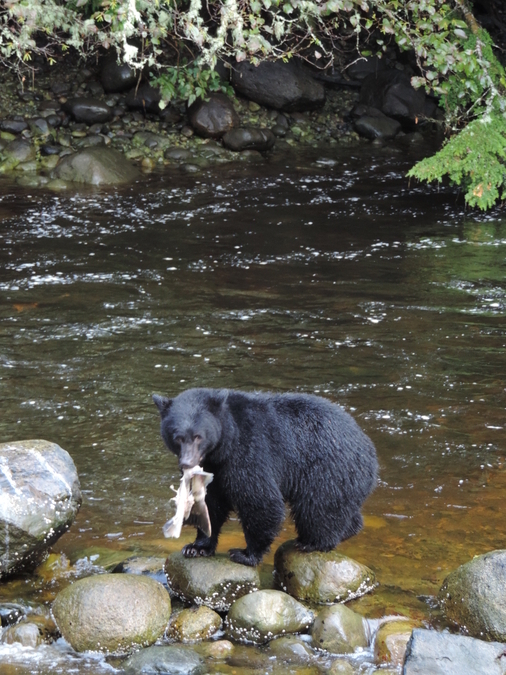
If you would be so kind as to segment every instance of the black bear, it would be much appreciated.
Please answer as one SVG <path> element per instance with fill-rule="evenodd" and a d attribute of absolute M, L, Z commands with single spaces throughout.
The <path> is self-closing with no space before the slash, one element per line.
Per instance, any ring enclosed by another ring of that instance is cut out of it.
<path fill-rule="evenodd" d="M 239 515 L 248 548 L 230 550 L 232 561 L 252 566 L 259 563 L 279 531 L 285 516 L 285 501 L 289 506 L 297 529 L 299 549 L 306 551 L 329 551 L 342 541 L 359 532 L 363 524 L 360 507 L 375 486 L 377 473 L 377 459 L 373 443 L 362 431 L 352 417 L 339 406 L 321 397 L 301 394 L 248 393 L 234 390 L 197 388 L 185 391 L 173 399 L 153 396 L 161 415 L 161 433 L 166 446 L 178 457 L 181 470 L 199 466 L 215 475 L 206 496 L 212 531 L 210 538 L 198 529 L 195 542 L 184 547 L 183 552 L 186 557 L 214 555 L 220 531 L 232 510 Z"/>

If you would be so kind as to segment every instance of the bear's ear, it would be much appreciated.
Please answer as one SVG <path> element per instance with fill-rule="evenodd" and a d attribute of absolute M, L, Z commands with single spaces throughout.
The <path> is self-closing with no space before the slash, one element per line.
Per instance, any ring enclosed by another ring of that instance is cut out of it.
<path fill-rule="evenodd" d="M 152 398 L 159 411 L 161 416 L 163 417 L 169 409 L 173 403 L 173 399 L 166 398 L 155 394 Z"/>
<path fill-rule="evenodd" d="M 216 415 L 222 406 L 224 402 L 223 399 L 216 396 L 212 396 L 214 397 L 209 398 L 207 402 L 208 410 L 214 415 Z"/>

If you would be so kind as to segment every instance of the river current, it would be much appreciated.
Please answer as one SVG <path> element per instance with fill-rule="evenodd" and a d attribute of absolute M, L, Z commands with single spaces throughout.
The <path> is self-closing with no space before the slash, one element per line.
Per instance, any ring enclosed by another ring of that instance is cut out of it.
<path fill-rule="evenodd" d="M 163 447 L 152 393 L 172 396 L 192 386 L 307 392 L 325 396 L 345 407 L 377 445 L 381 481 L 364 506 L 365 529 L 339 549 L 374 569 L 379 589 L 349 606 L 370 617 L 403 612 L 433 625 L 441 622 L 434 599 L 446 573 L 480 553 L 504 547 L 506 360 L 506 219 L 501 212 L 485 215 L 466 211 L 454 190 L 408 184 L 405 174 L 411 163 L 405 156 L 368 148 L 325 157 L 307 155 L 294 163 L 225 168 L 193 177 L 155 173 L 130 188 L 52 193 L 22 189 L 3 181 L 0 202 L 0 441 L 40 438 L 57 442 L 70 453 L 78 469 L 84 500 L 74 526 L 54 546 L 74 563 L 92 564 L 129 555 L 165 556 L 193 538 L 193 528 L 185 528 L 181 540 L 164 540 L 161 529 L 171 512 L 171 486 L 180 480 L 176 463 Z M 114 665 L 102 659 L 78 657 L 61 646 L 29 651 L 0 644 L 0 672 L 11 675 L 114 672 Z M 0 584 L 0 600 L 33 603 L 51 602 L 51 586 L 24 578 Z M 234 519 L 224 529 L 219 551 L 243 544 L 241 525 Z M 288 519 L 274 547 L 295 534 Z M 274 552 L 265 558 L 264 572 L 269 573 Z"/>

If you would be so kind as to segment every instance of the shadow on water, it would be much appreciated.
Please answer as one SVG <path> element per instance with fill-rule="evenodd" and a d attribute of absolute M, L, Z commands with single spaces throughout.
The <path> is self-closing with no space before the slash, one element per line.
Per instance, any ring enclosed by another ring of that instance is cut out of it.
<path fill-rule="evenodd" d="M 382 480 L 364 507 L 365 529 L 339 549 L 375 569 L 380 585 L 375 594 L 355 602 L 354 608 L 371 617 L 398 612 L 437 622 L 432 600 L 447 572 L 477 554 L 504 546 L 502 506 L 506 489 L 504 465 L 506 220 L 500 214 L 486 217 L 466 213 L 452 191 L 408 186 L 404 177 L 407 163 L 396 155 L 355 153 L 344 154 L 333 168 L 304 158 L 295 165 L 224 169 L 193 180 L 164 173 L 124 191 L 89 190 L 55 195 L 10 188 L 0 202 L 0 345 L 1 441 L 35 437 L 56 441 L 72 455 L 80 475 L 84 504 L 73 528 L 55 546 L 73 561 L 113 555 L 151 554 L 164 556 L 192 539 L 193 531 L 186 527 L 181 541 L 163 540 L 161 528 L 170 512 L 171 485 L 178 482 L 177 465 L 163 449 L 151 393 L 176 394 L 187 387 L 202 386 L 309 392 L 329 397 L 349 410 L 378 446 Z M 2 584 L 3 598 L 48 603 L 56 590 L 41 583 L 22 580 Z M 242 535 L 238 521 L 228 523 L 219 550 L 241 545 Z M 43 667 L 12 656 L 9 673 L 46 672 Z M 73 672 L 72 657 L 52 654 L 52 672 Z M 295 535 L 288 520 L 275 545 Z M 84 672 L 103 671 L 90 660 Z"/>

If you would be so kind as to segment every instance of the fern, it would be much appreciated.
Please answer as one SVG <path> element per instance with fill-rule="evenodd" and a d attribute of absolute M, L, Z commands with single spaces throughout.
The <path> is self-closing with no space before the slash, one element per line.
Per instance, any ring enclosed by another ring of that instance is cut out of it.
<path fill-rule="evenodd" d="M 504 200 L 506 196 L 506 117 L 501 112 L 492 112 L 471 122 L 459 133 L 448 140 L 442 148 L 434 156 L 428 157 L 419 162 L 408 172 L 407 176 L 430 182 L 435 180 L 441 182 L 444 176 L 448 176 L 452 183 L 463 187 L 465 191 L 465 200 L 471 206 L 485 210 L 492 207 L 498 199 Z"/>

